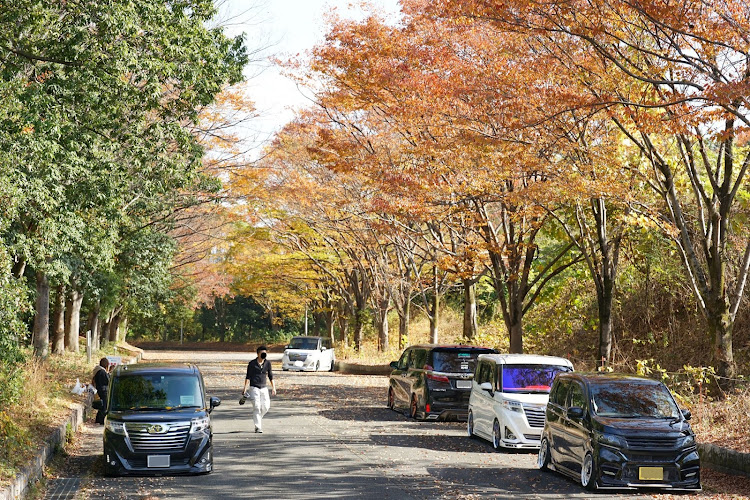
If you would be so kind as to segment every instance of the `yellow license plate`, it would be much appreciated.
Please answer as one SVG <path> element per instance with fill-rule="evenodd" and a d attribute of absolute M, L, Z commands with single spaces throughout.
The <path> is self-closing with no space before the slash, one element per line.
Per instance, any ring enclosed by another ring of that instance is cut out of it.
<path fill-rule="evenodd" d="M 639 480 L 662 481 L 663 479 L 663 467 L 639 467 Z"/>

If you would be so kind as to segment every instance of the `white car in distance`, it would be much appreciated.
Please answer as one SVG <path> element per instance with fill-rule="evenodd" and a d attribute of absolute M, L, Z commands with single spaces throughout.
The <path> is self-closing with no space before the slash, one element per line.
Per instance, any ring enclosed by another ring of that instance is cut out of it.
<path fill-rule="evenodd" d="M 544 427 L 546 406 L 548 402 L 550 388 L 557 373 L 573 371 L 573 365 L 568 359 L 558 357 L 520 354 L 485 354 L 478 357 L 470 396 L 467 432 L 470 437 L 475 435 L 491 441 L 494 448 L 532 449 L 540 447 L 542 431 Z"/>
<path fill-rule="evenodd" d="M 285 348 L 282 358 L 282 371 L 333 371 L 335 362 L 335 353 L 331 343 L 331 339 L 327 337 L 307 336 L 296 336 L 291 339 L 289 343 Z"/>

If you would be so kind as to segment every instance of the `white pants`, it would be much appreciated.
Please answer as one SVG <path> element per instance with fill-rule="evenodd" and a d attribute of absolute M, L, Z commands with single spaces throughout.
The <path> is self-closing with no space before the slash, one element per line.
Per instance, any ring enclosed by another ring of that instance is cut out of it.
<path fill-rule="evenodd" d="M 262 417 L 266 414 L 270 407 L 270 398 L 268 388 L 260 388 L 251 386 L 248 395 L 248 400 L 252 401 L 253 409 L 253 420 L 256 429 L 262 429 Z"/>

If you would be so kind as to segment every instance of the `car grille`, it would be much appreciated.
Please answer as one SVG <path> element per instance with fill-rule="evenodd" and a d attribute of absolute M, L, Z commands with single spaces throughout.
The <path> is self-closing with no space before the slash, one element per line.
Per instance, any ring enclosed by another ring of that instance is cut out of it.
<path fill-rule="evenodd" d="M 545 408 L 536 406 L 524 405 L 524 411 L 526 415 L 527 420 L 530 427 L 540 428 L 544 428 L 545 418 Z"/>
<path fill-rule="evenodd" d="M 134 451 L 143 452 L 174 450 L 180 450 L 185 448 L 191 425 L 190 422 L 173 422 L 169 423 L 158 424 L 150 423 L 125 423 L 126 430 Z M 157 425 L 163 426 L 167 430 L 164 432 L 150 432 L 148 431 Z"/>
<path fill-rule="evenodd" d="M 653 449 L 655 448 L 662 449 L 677 448 L 678 438 L 662 437 L 646 437 L 642 438 L 628 437 L 627 442 L 631 449 Z"/>
<path fill-rule="evenodd" d="M 303 354 L 291 353 L 289 355 L 288 353 L 289 360 L 293 362 L 296 361 L 305 361 L 307 357 L 307 354 Z"/>

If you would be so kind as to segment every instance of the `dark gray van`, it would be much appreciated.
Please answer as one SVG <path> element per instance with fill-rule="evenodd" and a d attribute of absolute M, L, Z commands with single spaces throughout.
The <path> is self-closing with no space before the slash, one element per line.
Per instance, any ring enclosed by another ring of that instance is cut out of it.
<path fill-rule="evenodd" d="M 103 441 L 106 475 L 148 474 L 198 474 L 211 472 L 213 467 L 212 432 L 210 412 L 221 403 L 218 397 L 206 398 L 203 379 L 197 366 L 185 364 L 136 364 L 118 366 L 111 376 Z"/>
<path fill-rule="evenodd" d="M 496 353 L 494 349 L 482 347 L 461 345 L 441 345 L 427 344 L 410 346 L 402 354 L 399 360 L 390 364 L 393 369 L 389 377 L 388 406 L 395 410 L 406 410 L 411 417 L 420 420 L 466 420 L 474 373 L 478 355 Z"/>

